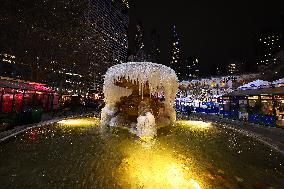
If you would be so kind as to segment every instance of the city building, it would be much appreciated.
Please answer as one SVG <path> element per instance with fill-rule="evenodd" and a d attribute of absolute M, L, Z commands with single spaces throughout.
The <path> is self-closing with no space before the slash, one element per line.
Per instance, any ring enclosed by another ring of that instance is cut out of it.
<path fill-rule="evenodd" d="M 257 38 L 257 45 L 256 43 L 257 49 L 257 65 L 258 71 L 260 71 L 262 73 L 266 70 L 270 68 L 277 63 L 277 59 L 275 56 L 281 49 L 281 32 L 277 30 L 273 30 L 271 31 L 266 31 L 259 34 Z"/>
<path fill-rule="evenodd" d="M 180 79 L 182 80 L 186 80 L 195 79 L 200 77 L 200 62 L 198 57 L 196 56 L 192 56 L 184 59 L 184 64 L 182 65 L 180 70 L 181 74 Z"/>
<path fill-rule="evenodd" d="M 88 23 L 89 21 L 90 38 L 97 37 L 93 43 L 96 43 L 93 51 L 94 57 L 90 56 L 88 67 L 85 69 L 78 69 L 77 65 L 55 73 L 61 75 L 60 78 L 62 78 L 59 88 L 76 93 L 81 93 L 82 88 L 86 89 L 85 92 L 89 89 L 102 90 L 103 82 L 103 76 L 107 69 L 113 65 L 125 62 L 127 61 L 128 41 L 128 22 L 129 24 L 128 10 L 129 6 L 128 1 L 124 0 L 89 0 L 88 9 L 86 12 Z"/>
<path fill-rule="evenodd" d="M 160 38 L 159 34 L 157 30 L 151 30 L 150 35 L 150 45 L 149 52 L 152 59 L 152 62 L 161 63 L 161 59 L 160 54 L 161 54 L 160 45 Z"/>
<path fill-rule="evenodd" d="M 14 19 L 8 19 L 3 20 L 3 25 L 6 24 L 5 30 L 8 31 L 12 29 L 19 28 L 15 32 L 15 39 L 2 38 L 0 55 L 0 76 L 3 76 L 45 83 L 51 87 L 66 91 L 80 92 L 80 88 L 86 92 L 89 88 L 102 87 L 102 78 L 105 72 L 110 66 L 127 61 L 128 37 L 128 1 L 124 0 L 89 0 L 76 2 L 64 1 L 57 3 L 54 1 L 46 1 L 43 6 L 31 6 L 27 3 L 21 2 L 17 6 L 21 7 L 22 11 L 30 14 L 24 14 Z M 7 15 L 14 18 L 11 7 L 7 6 Z M 41 11 L 43 13 L 38 15 L 39 19 L 29 19 L 31 15 L 36 14 Z M 25 19 L 25 27 L 18 27 L 18 24 Z M 45 20 L 48 24 L 43 24 L 41 20 Z"/>
<path fill-rule="evenodd" d="M 281 39 L 280 37 L 281 41 L 281 45 L 280 45 L 283 51 L 284 49 L 284 13 L 281 17 Z"/>
<path fill-rule="evenodd" d="M 128 50 L 129 50 L 129 54 L 128 61 L 133 62 L 151 62 L 153 61 L 151 56 L 147 51 L 144 42 L 145 38 L 144 34 L 144 28 L 141 22 L 140 21 L 136 21 L 135 29 L 133 39 L 129 40 L 132 42 Z"/>
<path fill-rule="evenodd" d="M 223 70 L 219 67 L 216 67 L 216 75 L 219 75 L 217 76 L 221 75 L 222 71 Z"/>
<path fill-rule="evenodd" d="M 94 32 L 98 32 L 102 37 L 103 43 L 101 47 L 106 52 L 110 54 L 113 62 L 108 62 L 111 64 L 115 64 L 125 62 L 127 59 L 127 54 L 128 42 L 127 38 L 129 18 L 128 15 L 128 2 L 124 0 L 125 1 L 119 0 L 90 0 L 89 6 L 90 4 L 89 11 L 89 17 L 90 21 L 93 26 Z"/>
<path fill-rule="evenodd" d="M 172 39 L 172 54 L 170 62 L 170 67 L 175 70 L 176 73 L 179 79 L 181 79 L 181 75 L 182 75 L 181 71 L 182 69 L 180 59 L 180 49 L 179 38 L 176 30 L 176 26 L 174 24 L 173 28 Z"/>
<path fill-rule="evenodd" d="M 236 74 L 240 74 L 242 70 L 243 65 L 244 64 L 238 61 L 231 61 L 227 66 L 227 74 L 233 75 Z"/>
<path fill-rule="evenodd" d="M 197 56 L 193 56 L 189 59 L 189 63 L 188 67 L 190 67 L 189 72 L 189 76 L 192 78 L 196 78 L 200 77 L 200 67 L 199 69 L 200 65 L 199 58 Z"/>
<path fill-rule="evenodd" d="M 17 60 L 15 55 L 9 53 L 5 53 L 5 52 L 0 54 L 0 76 L 9 77 L 20 79 L 30 79 L 28 75 L 29 72 L 30 74 L 30 70 L 31 68 L 27 65 L 23 64 L 18 61 Z"/>

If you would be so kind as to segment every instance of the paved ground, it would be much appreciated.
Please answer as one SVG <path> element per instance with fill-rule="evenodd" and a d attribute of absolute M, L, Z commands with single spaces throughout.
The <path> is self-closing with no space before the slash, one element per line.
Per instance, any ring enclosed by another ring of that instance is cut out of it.
<path fill-rule="evenodd" d="M 228 127 L 232 129 L 237 130 L 245 134 L 246 134 L 250 135 L 259 140 L 269 145 L 283 154 L 284 154 L 284 128 L 280 128 L 272 127 L 261 125 L 251 123 L 247 123 L 240 121 L 236 120 L 232 120 L 224 118 L 221 118 L 217 115 L 209 114 L 197 113 L 193 113 L 187 118 L 196 120 L 200 119 L 205 120 L 216 122 L 220 122 L 224 124 L 224 126 Z"/>

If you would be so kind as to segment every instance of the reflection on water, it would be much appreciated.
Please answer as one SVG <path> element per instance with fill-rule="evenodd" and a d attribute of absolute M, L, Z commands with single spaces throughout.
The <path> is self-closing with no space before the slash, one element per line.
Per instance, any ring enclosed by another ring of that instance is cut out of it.
<path fill-rule="evenodd" d="M 176 126 L 181 126 L 179 127 L 187 128 L 191 130 L 202 131 L 208 130 L 212 128 L 213 128 L 212 123 L 208 122 L 198 121 L 182 120 L 178 120 L 177 122 L 176 120 Z"/>
<path fill-rule="evenodd" d="M 187 164 L 187 160 L 177 159 L 174 155 L 170 149 L 167 149 L 162 146 L 153 145 L 151 148 L 145 148 L 137 146 L 133 148 L 128 148 L 125 153 L 126 157 L 122 161 L 118 169 L 119 182 L 123 186 L 130 186 L 127 188 L 193 188 L 195 189 L 200 188 L 200 184 L 191 177 L 198 177 L 192 174 L 189 166 L 195 166 L 191 164 Z"/>
<path fill-rule="evenodd" d="M 239 134 L 233 131 L 216 127 L 212 123 L 198 122 L 183 120 L 177 121 L 176 126 L 163 128 L 158 131 L 158 136 L 153 140 L 146 140 L 142 141 L 136 136 L 121 128 L 111 128 L 101 133 L 97 126 L 99 120 L 90 118 L 68 120 L 39 129 L 34 129 L 1 144 L 0 149 L 0 174 L 1 188 L 136 188 L 258 188 L 282 188 L 284 181 L 284 158 L 269 148 L 248 137 Z"/>
<path fill-rule="evenodd" d="M 57 122 L 59 126 L 64 127 L 89 127 L 98 125 L 100 121 L 98 118 L 75 118 L 71 119 L 67 119 L 63 120 Z"/>

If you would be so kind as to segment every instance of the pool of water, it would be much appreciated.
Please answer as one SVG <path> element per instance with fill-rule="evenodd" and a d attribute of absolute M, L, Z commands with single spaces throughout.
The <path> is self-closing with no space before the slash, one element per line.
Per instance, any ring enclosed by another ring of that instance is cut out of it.
<path fill-rule="evenodd" d="M 143 142 L 126 130 L 119 128 L 101 129 L 97 126 L 99 121 L 95 118 L 82 118 L 80 119 L 66 120 L 56 124 L 34 129 L 10 139 L 0 144 L 0 188 L 106 188 L 188 188 L 277 188 L 282 189 L 284 185 L 284 157 L 268 147 L 251 138 L 214 124 L 197 121 L 178 120 L 175 126 L 158 129 L 158 135 L 153 141 Z"/>

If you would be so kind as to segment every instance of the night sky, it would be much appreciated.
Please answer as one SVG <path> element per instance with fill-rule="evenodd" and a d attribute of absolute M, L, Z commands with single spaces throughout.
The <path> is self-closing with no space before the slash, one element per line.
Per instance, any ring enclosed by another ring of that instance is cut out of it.
<path fill-rule="evenodd" d="M 216 65 L 223 67 L 231 60 L 237 60 L 246 62 L 249 71 L 253 71 L 253 66 L 255 63 L 255 42 L 257 33 L 269 29 L 280 29 L 282 26 L 281 17 L 284 13 L 284 0 L 254 1 L 243 0 L 233 1 L 211 1 L 213 0 L 201 1 L 175 0 L 176 1 L 154 0 L 132 0 L 130 4 L 130 35 L 133 35 L 133 26 L 137 20 L 142 21 L 146 35 L 147 42 L 147 35 L 152 29 L 156 29 L 160 36 L 161 53 L 162 63 L 167 64 L 171 56 L 170 47 L 172 27 L 175 23 L 180 39 L 181 51 L 184 56 L 198 55 L 200 57 L 201 67 L 204 75 L 208 75 L 215 69 Z"/>

